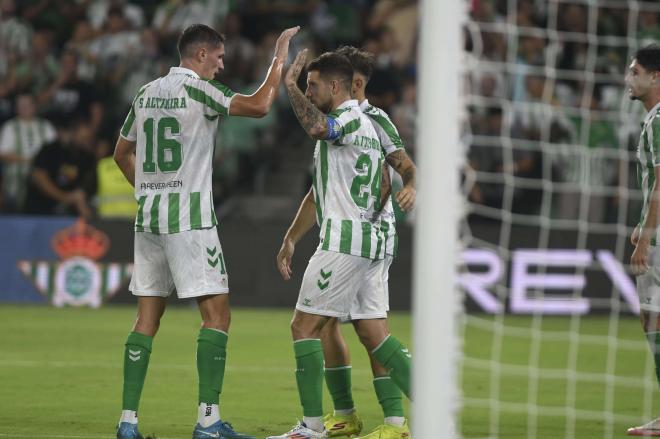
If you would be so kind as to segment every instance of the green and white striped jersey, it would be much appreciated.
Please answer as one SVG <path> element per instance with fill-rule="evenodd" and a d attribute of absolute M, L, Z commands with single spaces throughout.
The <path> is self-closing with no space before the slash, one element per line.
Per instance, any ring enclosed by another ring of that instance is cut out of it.
<path fill-rule="evenodd" d="M 403 143 L 396 128 L 386 112 L 379 108 L 372 105 L 365 99 L 360 105 L 361 110 L 370 118 L 378 136 L 383 152 L 385 156 L 400 149 L 404 149 Z M 381 213 L 381 228 L 385 245 L 386 254 L 390 256 L 396 256 L 398 247 L 398 237 L 396 231 L 396 223 L 392 201 L 393 192 L 383 207 Z M 395 171 L 389 166 L 387 166 L 391 182 Z"/>
<path fill-rule="evenodd" d="M 385 254 L 383 238 L 380 231 L 380 220 L 376 212 L 379 210 L 381 174 L 383 156 L 377 134 L 369 119 L 361 110 L 356 100 L 348 100 L 328 115 L 337 121 L 341 131 L 340 137 L 336 141 L 326 140 L 317 141 L 314 156 L 313 191 L 316 205 L 317 221 L 320 227 L 320 245 L 322 249 L 374 259 L 383 259 Z"/>
<path fill-rule="evenodd" d="M 637 151 L 638 162 L 637 166 L 638 170 L 638 182 L 643 194 L 643 205 L 639 225 L 643 224 L 646 216 L 648 212 L 650 197 L 655 181 L 654 167 L 660 166 L 660 102 L 648 112 L 643 124 Z M 656 245 L 656 235 L 651 240 L 651 245 Z"/>
<path fill-rule="evenodd" d="M 139 90 L 121 131 L 121 136 L 130 141 L 136 141 L 135 194 L 138 205 L 135 226 L 135 231 L 162 234 L 214 227 L 217 223 L 214 209 L 212 191 L 212 162 L 219 115 L 227 116 L 234 92 L 218 82 L 201 79 L 194 71 L 179 67 L 172 67 L 167 75 L 150 82 Z"/>
<path fill-rule="evenodd" d="M 3 192 L 20 206 L 24 201 L 31 161 L 45 144 L 55 141 L 56 137 L 56 131 L 52 124 L 45 119 L 35 118 L 31 120 L 22 120 L 15 117 L 4 124 L 0 133 L 0 154 L 15 154 L 27 160 L 26 162 L 4 163 L 4 171 Z"/>

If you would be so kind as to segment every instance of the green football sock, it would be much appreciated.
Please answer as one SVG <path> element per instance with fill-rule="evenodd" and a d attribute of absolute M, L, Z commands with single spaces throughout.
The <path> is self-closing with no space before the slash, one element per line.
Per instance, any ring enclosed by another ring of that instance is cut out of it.
<path fill-rule="evenodd" d="M 351 373 L 352 369 L 350 365 L 342 366 L 325 369 L 325 381 L 332 398 L 335 411 L 336 410 L 348 410 L 354 408 L 354 403 L 352 395 L 352 384 Z"/>
<path fill-rule="evenodd" d="M 294 349 L 296 361 L 296 378 L 301 404 L 303 408 L 303 413 L 305 417 L 318 417 L 323 415 L 322 403 L 323 367 L 324 358 L 321 343 L 319 339 L 306 339 L 294 342 Z"/>
<path fill-rule="evenodd" d="M 150 355 L 152 348 L 153 337 L 136 332 L 131 332 L 128 336 L 125 344 L 124 359 L 124 378 L 122 402 L 122 410 L 128 410 L 137 411 L 148 367 Z"/>
<path fill-rule="evenodd" d="M 392 335 L 388 335 L 384 341 L 372 353 L 375 359 L 389 371 L 391 379 L 408 398 L 410 398 L 410 378 L 411 358 L 407 349 Z"/>
<path fill-rule="evenodd" d="M 197 366 L 199 381 L 199 394 L 198 403 L 219 404 L 219 396 L 222 390 L 223 381 L 226 361 L 226 348 L 228 339 L 228 335 L 224 332 L 207 328 L 202 328 L 199 333 L 197 344 Z"/>
<path fill-rule="evenodd" d="M 655 366 L 656 378 L 660 385 L 660 332 L 651 332 L 646 334 L 651 350 L 654 355 Z"/>
<path fill-rule="evenodd" d="M 390 417 L 404 417 L 404 412 L 403 408 L 401 391 L 388 375 L 374 378 L 373 383 L 379 404 L 381 405 L 383 412 L 385 418 Z"/>

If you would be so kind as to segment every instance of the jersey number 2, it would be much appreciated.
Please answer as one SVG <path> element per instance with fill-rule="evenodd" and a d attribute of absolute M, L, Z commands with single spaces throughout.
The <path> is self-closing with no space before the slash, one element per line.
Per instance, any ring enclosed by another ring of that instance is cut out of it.
<path fill-rule="evenodd" d="M 371 157 L 367 154 L 363 154 L 358 157 L 355 167 L 357 171 L 363 172 L 354 178 L 351 185 L 351 195 L 356 205 L 363 209 L 367 209 L 370 195 L 375 197 L 375 209 L 380 211 L 380 197 L 381 175 L 381 160 L 377 162 L 375 176 L 373 170 L 374 166 Z"/>
<path fill-rule="evenodd" d="M 158 120 L 156 144 L 157 148 L 157 161 L 158 169 L 162 172 L 173 172 L 178 170 L 182 163 L 182 148 L 181 143 L 174 139 L 165 135 L 169 128 L 169 135 L 178 135 L 180 132 L 180 125 L 177 119 L 172 117 L 166 117 Z M 146 139 L 145 154 L 145 160 L 143 164 L 143 172 L 148 173 L 152 173 L 156 172 L 156 163 L 154 160 L 154 118 L 149 118 L 145 120 L 143 127 Z"/>

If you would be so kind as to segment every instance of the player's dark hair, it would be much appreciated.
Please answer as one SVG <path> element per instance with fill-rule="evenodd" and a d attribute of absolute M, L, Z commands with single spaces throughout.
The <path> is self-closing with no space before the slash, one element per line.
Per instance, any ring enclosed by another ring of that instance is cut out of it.
<path fill-rule="evenodd" d="M 368 82 L 371 77 L 375 68 L 375 56 L 371 53 L 352 46 L 344 45 L 335 50 L 335 53 L 345 56 L 349 61 L 353 67 L 354 71 L 364 76 Z"/>
<path fill-rule="evenodd" d="M 320 76 L 326 80 L 338 80 L 346 90 L 350 91 L 353 77 L 353 68 L 347 57 L 331 52 L 326 52 L 315 59 L 307 66 L 307 72 L 318 71 Z"/>
<path fill-rule="evenodd" d="M 224 36 L 209 26 L 202 24 L 193 24 L 184 30 L 178 39 L 177 48 L 181 59 L 191 57 L 194 55 L 194 47 L 200 44 L 204 44 L 215 48 L 224 43 Z"/>
<path fill-rule="evenodd" d="M 652 44 L 636 50 L 634 57 L 641 66 L 648 71 L 660 71 L 660 44 Z"/>

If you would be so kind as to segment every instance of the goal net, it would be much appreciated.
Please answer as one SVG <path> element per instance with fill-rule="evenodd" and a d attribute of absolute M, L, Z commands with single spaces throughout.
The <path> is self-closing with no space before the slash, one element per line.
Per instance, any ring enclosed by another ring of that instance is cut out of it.
<path fill-rule="evenodd" d="M 461 320 L 463 353 L 459 369 L 460 409 L 457 431 L 464 437 L 545 438 L 623 437 L 627 428 L 660 416 L 660 408 L 653 360 L 638 319 L 639 308 L 634 280 L 626 271 L 631 252 L 629 237 L 641 211 L 641 195 L 636 182 L 636 149 L 645 112 L 640 102 L 630 102 L 624 87 L 625 70 L 637 48 L 660 40 L 660 3 L 630 0 L 466 0 L 469 17 L 465 26 L 464 75 L 465 126 L 464 131 L 465 159 L 463 187 L 468 209 L 461 231 L 463 262 L 457 279 L 465 299 L 465 312 Z"/>

